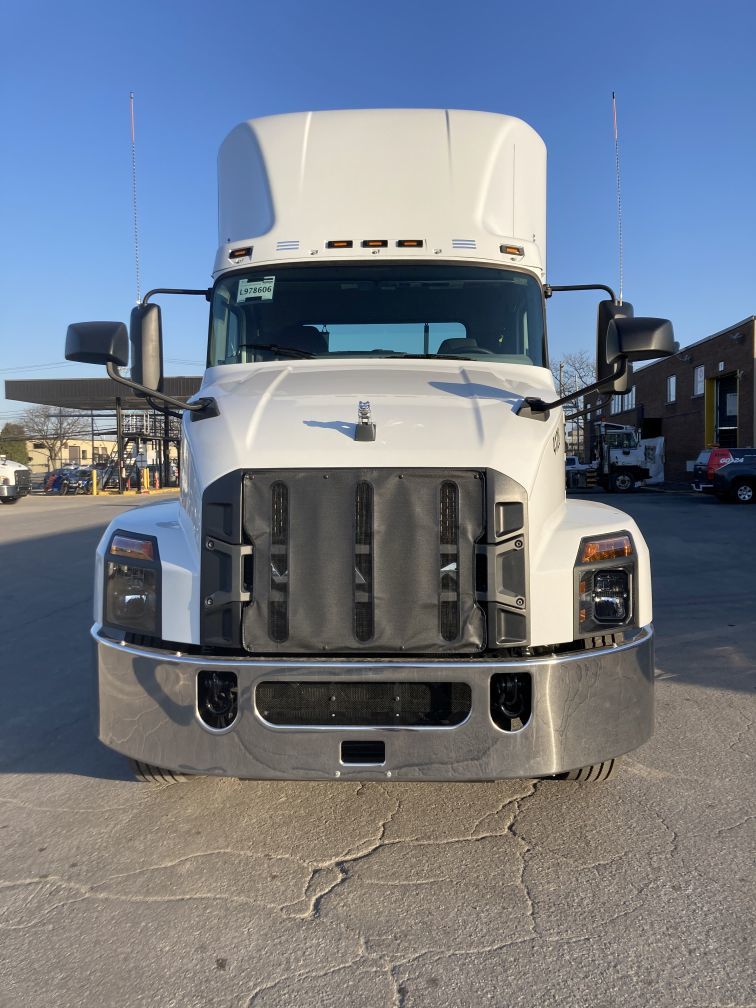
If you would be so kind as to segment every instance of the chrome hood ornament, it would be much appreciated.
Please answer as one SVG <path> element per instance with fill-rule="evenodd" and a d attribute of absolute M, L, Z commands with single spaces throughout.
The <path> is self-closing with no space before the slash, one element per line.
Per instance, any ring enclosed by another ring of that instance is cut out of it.
<path fill-rule="evenodd" d="M 371 418 L 371 405 L 369 401 L 359 401 L 358 406 L 358 421 L 355 428 L 355 433 L 354 440 L 362 442 L 375 441 L 376 435 L 376 428 Z"/>

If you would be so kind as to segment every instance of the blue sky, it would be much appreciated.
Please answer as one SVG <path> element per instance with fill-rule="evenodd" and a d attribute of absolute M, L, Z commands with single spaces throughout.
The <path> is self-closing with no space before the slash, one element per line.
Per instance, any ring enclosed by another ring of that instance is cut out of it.
<path fill-rule="evenodd" d="M 520 116 L 540 131 L 549 149 L 548 277 L 551 283 L 618 282 L 611 91 L 617 91 L 623 174 L 625 294 L 638 313 L 670 317 L 682 344 L 690 343 L 756 312 L 756 198 L 756 59 L 756 4 L 731 0 L 710 4 L 667 2 L 540 4 L 499 2 L 292 0 L 208 4 L 191 0 L 125 4 L 28 2 L 4 8 L 0 95 L 4 142 L 0 168 L 2 313 L 0 317 L 0 378 L 101 376 L 101 369 L 63 364 L 64 332 L 69 321 L 128 318 L 135 292 L 130 181 L 129 90 L 136 93 L 140 235 L 143 286 L 207 287 L 217 239 L 215 158 L 220 141 L 236 123 L 249 117 L 304 109 L 410 106 L 484 109 Z M 163 316 L 168 374 L 199 373 L 204 355 L 207 305 L 197 300 L 168 306 Z M 593 347 L 595 300 L 591 294 L 561 294 L 548 304 L 551 356 Z M 0 398 L 0 424 L 24 408 Z"/>

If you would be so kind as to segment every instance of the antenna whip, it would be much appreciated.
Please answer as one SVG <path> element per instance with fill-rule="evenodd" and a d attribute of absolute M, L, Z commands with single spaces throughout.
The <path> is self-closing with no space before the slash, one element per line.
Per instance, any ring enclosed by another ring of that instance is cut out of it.
<path fill-rule="evenodd" d="M 141 304 L 141 282 L 139 248 L 138 213 L 137 208 L 136 163 L 135 129 L 134 120 L 134 93 L 130 91 L 130 115 L 131 137 L 131 177 L 134 243 L 136 283 L 136 304 Z"/>
<path fill-rule="evenodd" d="M 616 97 L 614 92 L 612 92 L 613 125 L 614 133 L 616 177 L 617 209 L 619 260 L 619 304 L 623 304 L 623 244 L 622 221 L 621 178 L 620 155 L 617 119 Z"/>

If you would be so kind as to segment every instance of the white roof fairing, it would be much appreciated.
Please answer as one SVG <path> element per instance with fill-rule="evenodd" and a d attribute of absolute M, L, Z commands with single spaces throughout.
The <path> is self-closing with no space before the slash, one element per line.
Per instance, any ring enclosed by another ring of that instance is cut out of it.
<path fill-rule="evenodd" d="M 214 273 L 241 265 L 309 260 L 315 249 L 319 260 L 366 259 L 374 253 L 359 246 L 362 239 L 388 239 L 389 246 L 379 252 L 382 257 L 480 261 L 531 268 L 542 277 L 545 268 L 546 154 L 544 143 L 533 129 L 518 118 L 483 112 L 443 110 L 378 109 L 297 113 L 250 120 L 237 126 L 221 145 L 219 156 L 219 247 Z M 229 250 L 248 244 L 254 246 L 251 259 L 228 260 Z M 335 239 L 353 239 L 352 250 L 326 250 L 325 242 Z M 526 255 L 514 257 L 500 253 L 501 243 L 522 245 Z M 396 249 L 397 239 L 422 239 L 422 249 Z"/>

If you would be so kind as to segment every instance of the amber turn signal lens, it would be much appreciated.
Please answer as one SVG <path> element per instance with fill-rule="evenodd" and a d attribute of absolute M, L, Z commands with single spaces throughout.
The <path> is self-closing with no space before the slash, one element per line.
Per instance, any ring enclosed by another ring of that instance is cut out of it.
<path fill-rule="evenodd" d="M 148 561 L 154 561 L 154 545 L 151 540 L 147 540 L 128 537 L 121 535 L 114 536 L 109 549 L 110 554 L 136 559 Z"/>
<path fill-rule="evenodd" d="M 633 544 L 629 535 L 620 535 L 586 540 L 582 543 L 579 556 L 578 562 L 582 564 L 588 564 L 633 556 Z"/>

